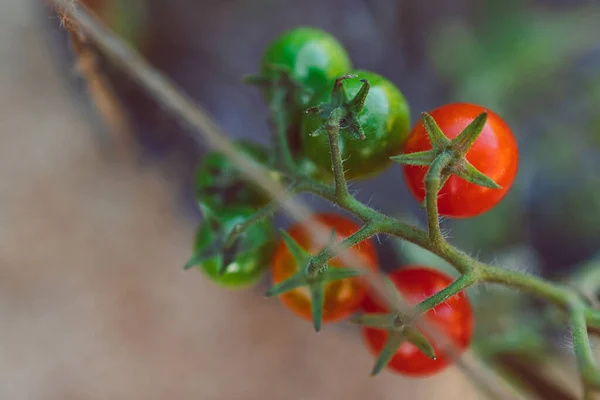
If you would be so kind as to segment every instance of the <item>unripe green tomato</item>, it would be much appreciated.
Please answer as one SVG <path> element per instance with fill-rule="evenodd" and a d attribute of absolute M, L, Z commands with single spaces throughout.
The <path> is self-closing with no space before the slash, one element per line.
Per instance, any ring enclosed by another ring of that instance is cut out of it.
<path fill-rule="evenodd" d="M 285 32 L 272 41 L 266 49 L 261 62 L 262 73 L 268 75 L 270 72 L 267 65 L 273 64 L 286 67 L 290 70 L 292 77 L 310 89 L 316 91 L 347 72 L 352 68 L 350 59 L 341 43 L 330 34 L 319 29 L 307 27 L 298 27 Z"/>
<path fill-rule="evenodd" d="M 308 27 L 298 27 L 283 33 L 270 43 L 264 53 L 261 63 L 261 73 L 268 76 L 272 73 L 269 69 L 269 65 L 275 65 L 287 67 L 293 78 L 314 93 L 331 84 L 337 77 L 346 73 L 352 69 L 351 61 L 345 49 L 339 41 L 329 33 L 319 29 Z M 299 126 L 302 113 L 306 107 L 305 102 L 309 100 L 310 96 L 287 105 L 290 115 L 288 138 L 292 152 L 296 156 L 300 150 Z M 266 103 L 271 103 L 273 89 L 265 90 Z"/>
<path fill-rule="evenodd" d="M 195 172 L 196 201 L 200 204 L 205 205 L 212 209 L 219 209 L 231 205 L 243 205 L 258 208 L 267 204 L 270 200 L 267 194 L 258 187 L 250 183 L 243 174 L 224 154 L 217 152 L 211 152 L 206 154 Z M 238 150 L 262 165 L 268 165 L 268 154 L 267 149 L 256 143 L 239 139 L 234 144 Z"/>
<path fill-rule="evenodd" d="M 352 138 L 341 128 L 339 142 L 346 179 L 367 178 L 376 174 L 388 167 L 391 163 L 390 157 L 401 153 L 403 145 L 408 137 L 410 125 L 410 111 L 408 103 L 399 89 L 387 79 L 377 74 L 367 71 L 360 70 L 349 72 L 359 76 L 355 79 L 348 79 L 343 82 L 349 99 L 355 96 L 363 84 L 359 79 L 367 79 L 371 86 L 365 101 L 363 110 L 359 113 L 358 120 L 367 139 L 361 140 Z M 332 173 L 331 155 L 328 135 L 324 132 L 315 137 L 310 135 L 327 121 L 319 115 L 305 114 L 302 121 L 301 134 L 303 153 L 322 169 L 330 174 Z M 329 102 L 331 98 L 332 84 L 314 96 L 311 102 L 311 106 Z"/>
<path fill-rule="evenodd" d="M 239 237 L 237 244 L 225 255 L 221 254 L 208 259 L 197 266 L 200 271 L 213 282 L 225 287 L 235 288 L 249 286 L 257 282 L 269 268 L 275 245 L 275 232 L 271 222 L 265 220 L 255 224 Z M 254 214 L 255 210 L 249 207 L 234 206 L 219 210 L 217 214 L 220 223 L 219 232 L 231 232 L 237 223 L 241 223 Z M 195 254 L 200 254 L 211 246 L 217 238 L 217 234 L 210 222 L 205 220 L 197 231 L 194 248 Z M 224 275 L 219 275 L 219 271 L 224 262 L 229 262 Z"/>

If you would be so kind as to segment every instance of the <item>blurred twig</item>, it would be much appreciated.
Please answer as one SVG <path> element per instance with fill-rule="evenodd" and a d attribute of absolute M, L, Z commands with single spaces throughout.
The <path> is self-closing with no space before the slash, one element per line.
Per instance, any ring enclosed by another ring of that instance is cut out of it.
<path fill-rule="evenodd" d="M 88 93 L 96 106 L 112 136 L 114 150 L 125 155 L 132 155 L 135 150 L 135 143 L 132 137 L 130 122 L 123 110 L 124 108 L 111 86 L 108 80 L 101 70 L 98 53 L 93 43 L 89 41 L 78 25 L 73 20 L 71 16 L 59 9 L 58 11 L 62 25 L 69 33 L 71 46 L 76 57 L 76 68 L 78 72 L 85 81 Z"/>

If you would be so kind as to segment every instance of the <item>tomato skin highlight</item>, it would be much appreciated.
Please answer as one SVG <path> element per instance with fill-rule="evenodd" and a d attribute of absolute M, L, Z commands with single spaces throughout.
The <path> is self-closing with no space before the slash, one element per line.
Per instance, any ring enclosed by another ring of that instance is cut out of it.
<path fill-rule="evenodd" d="M 465 157 L 474 167 L 500 185 L 501 189 L 491 189 L 468 182 L 456 176 L 451 176 L 439 192 L 438 201 L 439 214 L 456 218 L 465 218 L 477 216 L 491 209 L 502 200 L 514 182 L 518 169 L 519 156 L 517 143 L 511 130 L 501 117 L 492 111 L 478 105 L 463 103 L 451 103 L 429 112 L 447 138 L 453 139 L 481 113 L 488 112 L 488 117 L 481 133 Z M 421 203 L 425 197 L 424 179 L 429 167 L 407 165 L 402 165 L 407 185 L 416 199 Z M 422 121 L 419 121 L 413 128 L 404 146 L 404 154 L 428 150 L 432 148 Z"/>
<path fill-rule="evenodd" d="M 399 89 L 391 82 L 382 76 L 369 71 L 355 70 L 351 74 L 356 74 L 359 78 L 347 79 L 343 83 L 349 98 L 353 98 L 363 85 L 360 79 L 367 79 L 370 84 L 370 89 L 365 101 L 364 108 L 357 118 L 366 136 L 364 140 L 353 139 L 342 129 L 339 136 L 340 149 L 342 158 L 344 162 L 345 175 L 347 179 L 365 179 L 375 175 L 391 165 L 390 157 L 400 152 L 407 138 L 410 127 L 410 111 L 407 101 Z M 331 158 L 328 135 L 323 133 L 316 137 L 310 135 L 327 121 L 319 116 L 305 114 L 302 121 L 301 134 L 303 153 L 328 174 L 332 175 Z M 330 101 L 333 83 L 316 94 L 311 101 L 311 106 L 317 106 Z"/>
<path fill-rule="evenodd" d="M 473 313 L 471 305 L 465 293 L 461 291 L 441 304 L 428 311 L 424 316 L 433 327 L 439 329 L 455 345 L 457 350 L 465 350 L 470 344 L 474 328 Z M 453 282 L 452 278 L 437 270 L 420 266 L 407 266 L 392 272 L 388 276 L 410 305 L 414 305 L 445 288 Z M 451 363 L 450 359 L 427 333 L 423 332 L 433 346 L 436 356 L 435 360 L 430 359 L 414 345 L 408 342 L 403 343 L 387 366 L 388 370 L 402 375 L 414 377 L 425 377 L 439 372 L 447 367 Z M 388 336 L 388 331 L 362 326 L 361 331 L 364 340 L 373 355 L 377 356 L 383 348 Z M 368 296 L 363 303 L 363 312 L 368 313 L 385 313 L 389 312 L 386 306 L 382 305 L 380 299 L 374 296 Z"/>
<path fill-rule="evenodd" d="M 348 71 L 352 68 L 348 54 L 340 42 L 330 34 L 320 29 L 309 27 L 298 27 L 283 33 L 270 43 L 263 55 L 261 63 L 262 73 L 267 75 L 271 72 L 267 69 L 270 64 L 288 67 L 293 77 L 310 89 L 317 91 Z"/>
<path fill-rule="evenodd" d="M 335 322 L 348 317 L 360 309 L 362 302 L 367 294 L 367 287 L 363 279 L 356 277 L 328 283 L 325 290 L 325 299 L 323 311 L 323 322 Z M 272 261 L 272 279 L 274 284 L 281 282 L 292 276 L 298 270 L 298 266 L 284 242 L 280 241 L 277 246 Z M 278 297 L 285 306 L 297 315 L 308 321 L 312 321 L 311 300 L 307 288 L 300 288 L 283 294 Z M 348 218 L 332 213 L 322 213 L 313 215 L 311 220 L 316 221 L 335 229 L 336 241 L 340 241 L 359 230 L 360 226 Z M 302 247 L 311 254 L 316 255 L 321 249 L 302 223 L 292 225 L 287 232 Z M 351 249 L 370 270 L 377 271 L 377 256 L 375 248 L 370 240 L 365 240 Z M 339 258 L 334 258 L 328 263 L 332 267 L 343 268 L 344 266 Z"/>

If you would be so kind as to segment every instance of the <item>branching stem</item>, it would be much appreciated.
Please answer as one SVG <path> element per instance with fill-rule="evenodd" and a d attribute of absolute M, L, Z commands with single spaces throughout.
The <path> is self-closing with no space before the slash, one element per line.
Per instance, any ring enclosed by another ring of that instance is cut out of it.
<path fill-rule="evenodd" d="M 345 203 L 350 196 L 347 187 L 339 143 L 339 119 L 334 116 L 328 121 L 326 129 L 329 139 L 332 163 L 332 169 L 333 169 L 336 199 L 340 204 Z"/>
<path fill-rule="evenodd" d="M 568 317 L 572 328 L 576 355 L 586 396 L 591 398 L 591 392 L 600 390 L 600 372 L 593 359 L 588 334 L 588 328 L 600 329 L 600 311 L 586 304 L 577 291 L 563 285 L 552 283 L 540 278 L 482 263 L 447 243 L 441 235 L 437 209 L 437 195 L 444 180 L 442 172 L 449 162 L 443 154 L 439 155 L 432 165 L 426 179 L 428 219 L 428 233 L 422 230 L 372 209 L 349 194 L 344 174 L 338 139 L 339 129 L 328 129 L 332 155 L 332 163 L 336 186 L 332 187 L 304 177 L 300 178 L 293 192 L 281 193 L 281 187 L 265 178 L 265 172 L 238 155 L 233 147 L 224 140 L 214 121 L 174 85 L 90 16 L 80 10 L 69 0 L 52 0 L 64 16 L 68 16 L 110 57 L 114 59 L 154 97 L 159 100 L 169 111 L 205 134 L 211 144 L 232 159 L 237 166 L 275 198 L 279 200 L 295 219 L 307 218 L 310 214 L 308 209 L 299 205 L 292 209 L 289 195 L 301 192 L 310 192 L 337 204 L 363 221 L 365 225 L 360 230 L 332 249 L 326 249 L 312 259 L 311 264 L 316 271 L 328 262 L 337 252 L 378 234 L 388 234 L 416 244 L 439 256 L 454 266 L 463 275 L 447 288 L 425 300 L 416 308 L 420 313 L 424 313 L 470 285 L 480 282 L 491 282 L 514 288 L 544 298 L 560 308 Z M 274 203 L 259 211 L 250 221 L 235 231 L 239 234 L 254 224 L 269 217 L 279 208 Z M 288 140 L 282 140 L 287 130 L 285 116 L 274 116 L 278 140 L 285 146 Z M 288 149 L 281 154 L 289 168 Z M 280 115 L 282 110 L 271 110 Z"/>
<path fill-rule="evenodd" d="M 449 153 L 443 152 L 434 160 L 425 178 L 427 219 L 428 225 L 429 239 L 432 245 L 437 248 L 442 246 L 444 241 L 439 224 L 439 217 L 437 200 L 439 191 L 440 191 L 442 182 L 442 173 L 452 160 L 453 156 Z"/>

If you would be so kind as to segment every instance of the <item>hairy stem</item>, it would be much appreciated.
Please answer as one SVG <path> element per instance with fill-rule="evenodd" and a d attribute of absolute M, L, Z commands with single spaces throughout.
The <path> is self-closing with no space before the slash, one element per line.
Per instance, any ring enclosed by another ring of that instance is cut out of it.
<path fill-rule="evenodd" d="M 441 188 L 442 178 L 442 171 L 448 166 L 452 159 L 452 154 L 444 152 L 439 155 L 433 162 L 430 167 L 425 178 L 427 219 L 429 236 L 429 240 L 434 247 L 440 247 L 444 241 L 444 239 L 440 229 L 439 220 L 438 206 L 437 202 L 438 194 Z"/>
<path fill-rule="evenodd" d="M 259 210 L 248 218 L 243 222 L 236 225 L 231 232 L 225 241 L 224 248 L 228 248 L 232 246 L 235 242 L 239 236 L 245 232 L 253 226 L 273 216 L 280 208 L 280 204 L 276 202 L 272 202 L 267 205 Z"/>
<path fill-rule="evenodd" d="M 444 302 L 449 298 L 476 283 L 478 279 L 476 273 L 472 272 L 468 272 L 458 278 L 447 287 L 419 303 L 416 307 L 417 312 L 421 314 L 426 312 Z"/>
<path fill-rule="evenodd" d="M 275 162 L 278 167 L 288 172 L 295 172 L 295 163 L 288 141 L 288 137 L 289 119 L 286 110 L 281 107 L 283 100 L 277 97 L 274 97 L 271 102 L 270 109 L 272 122 L 274 126 L 274 134 Z"/>
<path fill-rule="evenodd" d="M 327 267 L 327 263 L 335 256 L 349 249 L 370 238 L 378 232 L 377 226 L 372 223 L 366 223 L 356 232 L 339 243 L 334 245 L 325 247 L 319 254 L 312 258 L 307 267 L 307 271 L 309 275 L 316 275 Z"/>
<path fill-rule="evenodd" d="M 344 204 L 350 196 L 348 190 L 343 167 L 343 161 L 341 157 L 341 152 L 339 144 L 339 119 L 332 115 L 332 121 L 327 123 L 327 128 L 326 130 L 328 135 L 331 154 L 332 165 L 337 201 Z M 336 111 L 332 112 L 336 114 Z"/>
<path fill-rule="evenodd" d="M 569 317 L 571 324 L 573 342 L 575 353 L 577 359 L 583 385 L 586 392 L 596 391 L 600 392 L 600 369 L 596 366 L 593 353 L 590 344 L 590 340 L 588 335 L 585 311 L 587 307 L 579 300 L 573 302 L 569 310 Z M 586 395 L 591 398 L 591 394 Z"/>
<path fill-rule="evenodd" d="M 453 283 L 452 288 L 432 296 L 422 308 L 432 307 L 463 285 L 471 284 L 471 278 L 478 282 L 492 282 L 519 289 L 546 299 L 559 307 L 568 314 L 573 331 L 575 350 L 583 381 L 588 392 L 600 388 L 600 375 L 592 357 L 587 327 L 600 328 L 600 313 L 584 303 L 577 292 L 565 286 L 551 283 L 543 279 L 481 263 L 442 240 L 435 242 L 442 236 L 434 230 L 439 228 L 436 211 L 428 215 L 429 233 L 380 213 L 357 200 L 347 192 L 337 135 L 329 135 L 332 151 L 332 162 L 336 181 L 335 188 L 304 178 L 301 191 L 308 191 L 327 199 L 350 212 L 374 229 L 365 231 L 371 236 L 380 233 L 386 233 L 414 243 L 434 253 L 450 263 L 466 277 Z M 311 210 L 302 204 L 293 201 L 283 187 L 273 179 L 269 179 L 266 171 L 239 154 L 212 119 L 204 110 L 163 75 L 151 67 L 140 55 L 125 45 L 93 17 L 82 11 L 71 0 L 53 0 L 57 7 L 77 23 L 82 32 L 97 44 L 99 48 L 120 65 L 170 112 L 203 133 L 210 145 L 230 158 L 236 166 L 277 201 L 296 221 L 304 221 L 310 218 Z M 360 261 L 340 254 L 340 258 L 350 266 L 361 265 Z M 315 237 L 327 237 L 327 231 L 314 226 Z M 437 207 L 434 194 L 428 194 L 429 199 L 428 210 Z M 429 185 L 428 192 L 432 193 L 441 184 L 434 179 Z M 324 264 L 333 254 L 323 254 L 319 262 Z M 276 123 L 284 133 L 285 120 Z M 274 209 L 267 209 L 264 213 L 267 217 Z M 443 170 L 442 161 L 439 161 L 439 170 Z M 193 136 L 201 144 L 200 138 Z"/>

